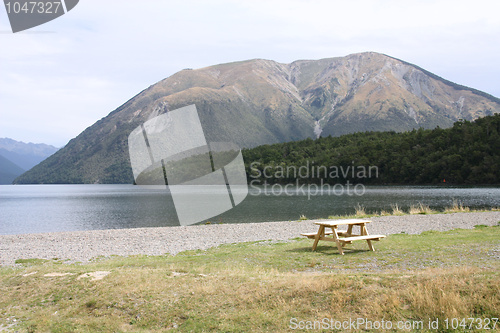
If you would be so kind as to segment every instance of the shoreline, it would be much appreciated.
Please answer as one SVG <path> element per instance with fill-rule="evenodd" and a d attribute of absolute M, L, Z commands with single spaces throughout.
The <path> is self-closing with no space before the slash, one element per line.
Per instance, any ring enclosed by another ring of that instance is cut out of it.
<path fill-rule="evenodd" d="M 224 244 L 266 240 L 283 241 L 298 237 L 304 232 L 316 232 L 318 228 L 313 222 L 318 220 L 306 220 L 302 221 L 289 221 L 231 224 L 217 224 L 169 227 L 71 231 L 34 234 L 0 235 L 0 265 L 5 266 L 15 265 L 15 259 L 52 259 L 56 258 L 69 262 L 87 262 L 97 257 L 116 255 L 120 256 L 139 255 L 174 255 L 185 250 L 204 250 Z M 392 216 L 382 216 L 369 218 L 374 222 L 368 225 L 368 231 L 372 234 L 383 234 L 387 235 L 400 233 L 415 234 L 430 230 L 443 231 L 459 228 L 471 229 L 476 225 L 482 224 L 492 226 L 500 223 L 500 212 L 496 211 L 482 212 Z"/>

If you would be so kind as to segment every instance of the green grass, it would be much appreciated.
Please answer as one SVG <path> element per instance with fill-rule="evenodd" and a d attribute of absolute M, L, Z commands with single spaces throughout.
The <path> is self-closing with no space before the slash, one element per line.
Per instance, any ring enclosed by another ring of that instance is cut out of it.
<path fill-rule="evenodd" d="M 497 318 L 500 312 L 500 240 L 500 227 L 478 226 L 472 230 L 429 231 L 419 235 L 396 234 L 374 243 L 377 252 L 368 252 L 366 242 L 356 242 L 342 257 L 331 243 L 320 242 L 316 252 L 311 251 L 312 240 L 304 238 L 297 238 L 286 242 L 266 241 L 230 244 L 207 250 L 186 251 L 173 256 L 142 256 L 99 258 L 89 264 L 64 264 L 56 260 L 21 260 L 17 266 L 0 268 L 0 325 L 16 324 L 10 328 L 24 332 L 160 332 L 175 329 L 182 332 L 290 332 L 290 319 L 312 321 L 327 318 L 342 320 L 361 318 L 392 321 L 423 320 L 426 326 L 429 318 L 438 318 L 442 323 L 445 318 Z M 111 271 L 103 280 L 93 281 L 89 278 L 78 278 L 82 274 L 96 271 Z M 43 276 L 53 272 L 72 274 L 63 276 Z"/>
<path fill-rule="evenodd" d="M 32 258 L 30 259 L 19 259 L 15 260 L 16 265 L 17 264 L 30 266 L 28 265 L 35 265 L 45 263 L 49 261 L 50 260 L 42 259 Z"/>

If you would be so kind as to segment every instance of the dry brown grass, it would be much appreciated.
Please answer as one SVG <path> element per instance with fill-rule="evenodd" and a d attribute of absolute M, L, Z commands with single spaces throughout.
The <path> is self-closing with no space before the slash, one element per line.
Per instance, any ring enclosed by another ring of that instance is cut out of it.
<path fill-rule="evenodd" d="M 358 203 L 355 207 L 355 216 L 358 217 L 363 217 L 367 216 L 367 214 L 364 207 L 362 206 Z"/>
<path fill-rule="evenodd" d="M 457 200 L 453 200 L 453 202 L 452 206 L 448 207 L 445 208 L 444 212 L 447 213 L 470 212 L 471 210 L 469 207 L 463 206 L 462 202 L 459 203 Z"/>
<path fill-rule="evenodd" d="M 157 269 L 115 271 L 113 278 L 103 282 L 78 286 L 87 289 L 88 294 L 57 291 L 57 286 L 62 281 L 52 281 L 55 286 L 38 291 L 21 288 L 17 295 L 28 300 L 43 302 L 45 306 L 37 308 L 30 327 L 54 331 L 77 330 L 78 326 L 98 331 L 140 331 L 149 330 L 160 331 L 178 327 L 185 331 L 246 331 L 261 332 L 270 330 L 277 332 L 287 331 L 291 318 L 314 321 L 329 318 L 344 320 L 359 318 L 386 319 L 394 322 L 414 318 L 467 318 L 480 309 L 484 311 L 481 316 L 494 316 L 500 305 L 496 292 L 500 287 L 500 279 L 492 279 L 471 269 L 430 269 L 419 272 L 409 272 L 405 275 L 383 274 L 375 275 L 317 274 L 266 272 L 259 274 L 252 270 L 241 269 L 221 271 L 204 276 L 193 274 L 168 279 Z M 34 300 L 32 294 L 45 296 Z"/>
<path fill-rule="evenodd" d="M 112 258 L 85 265 L 65 265 L 48 261 L 26 261 L 23 267 L 0 268 L 0 324 L 8 324 L 15 317 L 19 331 L 86 332 L 161 332 L 175 329 L 184 332 L 289 332 L 291 318 L 308 321 L 330 318 L 337 320 L 363 318 L 394 321 L 421 320 L 427 322 L 429 318 L 496 318 L 500 312 L 500 274 L 498 259 L 494 256 L 498 248 L 499 227 L 484 227 L 473 230 L 457 230 L 443 233 L 431 232 L 421 235 L 393 235 L 377 244 L 377 253 L 358 250 L 348 252 L 340 257 L 332 246 L 320 246 L 317 252 L 310 252 L 311 241 L 306 239 L 283 243 L 270 244 L 252 243 L 227 245 L 206 251 L 189 251 L 175 256 Z M 89 278 L 77 278 L 83 274 L 96 271 L 111 271 L 101 280 L 93 281 Z M 73 274 L 49 277 L 44 275 L 52 272 Z"/>
<path fill-rule="evenodd" d="M 354 214 L 342 215 L 332 215 L 327 218 L 334 219 L 365 218 L 383 216 L 399 216 L 411 214 L 423 214 L 421 215 L 429 214 L 452 213 L 484 212 L 489 211 L 499 211 L 500 208 L 496 207 L 487 209 L 472 209 L 458 202 L 454 201 L 450 207 L 446 207 L 443 211 L 433 210 L 429 206 L 422 203 L 414 204 L 409 207 L 407 212 L 399 207 L 398 204 L 391 205 L 391 211 L 385 210 L 381 210 L 380 212 L 368 213 L 365 207 L 358 204 L 354 207 Z"/>
<path fill-rule="evenodd" d="M 419 205 L 411 205 L 409 209 L 409 213 L 410 215 L 419 214 L 432 214 L 437 213 L 437 212 L 433 210 L 428 206 L 421 203 L 417 204 Z"/>
<path fill-rule="evenodd" d="M 391 204 L 392 211 L 392 215 L 401 216 L 401 215 L 405 215 L 405 212 L 400 209 L 398 205 L 399 204 L 393 204 L 392 206 Z"/>

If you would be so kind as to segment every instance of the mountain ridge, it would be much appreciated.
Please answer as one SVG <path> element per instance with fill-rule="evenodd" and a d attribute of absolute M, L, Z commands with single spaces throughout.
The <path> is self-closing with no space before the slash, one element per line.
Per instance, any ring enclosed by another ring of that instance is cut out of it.
<path fill-rule="evenodd" d="M 0 155 L 2 158 L 0 161 L 0 184 L 11 184 L 14 179 L 40 162 L 49 156 L 57 150 L 57 148 L 46 144 L 24 143 L 26 142 L 18 141 L 8 138 L 0 138 Z"/>
<path fill-rule="evenodd" d="M 184 69 L 148 87 L 87 129 L 50 158 L 17 179 L 17 183 L 87 183 L 132 182 L 127 142 L 128 133 L 146 121 L 166 112 L 195 103 L 208 142 L 231 141 L 242 147 L 252 147 L 263 144 L 291 141 L 328 135 L 337 136 L 354 132 L 375 131 L 407 131 L 416 128 L 451 127 L 456 120 L 470 120 L 500 112 L 500 100 L 485 93 L 477 94 L 474 89 L 457 85 L 411 64 L 389 56 L 373 52 L 365 52 L 346 56 L 316 60 L 297 60 L 287 65 L 262 58 L 215 65 L 197 69 Z"/>
<path fill-rule="evenodd" d="M 448 80 L 431 72 L 426 70 L 423 68 L 416 65 L 397 58 L 384 54 L 386 56 L 399 61 L 408 65 L 412 66 L 430 76 L 436 79 L 441 81 L 446 84 L 456 87 L 457 89 L 464 90 L 468 90 L 474 93 L 482 96 L 487 98 L 496 103 L 500 103 L 500 98 L 498 98 L 490 94 L 480 90 L 470 87 L 458 84 Z"/>

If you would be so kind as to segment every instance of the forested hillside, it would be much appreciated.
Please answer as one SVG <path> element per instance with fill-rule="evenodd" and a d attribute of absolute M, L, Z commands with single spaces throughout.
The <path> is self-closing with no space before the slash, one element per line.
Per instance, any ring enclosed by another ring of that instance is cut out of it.
<path fill-rule="evenodd" d="M 295 183 L 298 178 L 300 183 L 333 184 L 350 180 L 357 183 L 374 184 L 435 184 L 445 182 L 449 184 L 500 184 L 500 114 L 477 119 L 475 122 L 463 121 L 456 122 L 452 128 L 428 130 L 420 129 L 402 133 L 391 132 L 370 132 L 350 134 L 339 137 L 322 137 L 316 140 L 308 139 L 300 141 L 261 146 L 243 151 L 249 181 L 257 179 L 262 183 Z M 372 171 L 370 177 L 368 173 L 370 166 Z"/>

